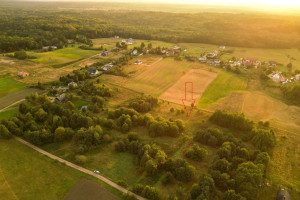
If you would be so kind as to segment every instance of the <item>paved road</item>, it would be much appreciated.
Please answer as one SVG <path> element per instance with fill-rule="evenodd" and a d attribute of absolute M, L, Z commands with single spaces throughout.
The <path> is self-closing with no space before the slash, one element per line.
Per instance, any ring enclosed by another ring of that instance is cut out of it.
<path fill-rule="evenodd" d="M 56 156 L 39 148 L 36 146 L 18 137 L 14 136 L 15 139 L 29 147 L 51 158 L 67 165 L 68 166 L 78 170 L 82 172 L 90 175 L 99 179 L 116 189 L 124 193 L 128 193 L 133 195 L 139 200 L 146 200 L 146 199 L 140 196 L 135 194 L 124 188 L 115 183 L 103 176 L 98 174 L 96 174 L 89 170 L 74 164 L 70 162 Z"/>

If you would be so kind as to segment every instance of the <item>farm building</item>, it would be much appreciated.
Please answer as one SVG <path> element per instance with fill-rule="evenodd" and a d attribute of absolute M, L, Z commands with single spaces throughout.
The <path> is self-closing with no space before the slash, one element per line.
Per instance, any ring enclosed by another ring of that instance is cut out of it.
<path fill-rule="evenodd" d="M 110 63 L 105 65 L 101 68 L 105 71 L 107 71 L 113 67 L 112 63 Z"/>
<path fill-rule="evenodd" d="M 76 88 L 77 87 L 77 83 L 72 81 L 73 82 L 68 83 L 68 87 L 71 87 Z"/>
<path fill-rule="evenodd" d="M 227 48 L 223 45 L 220 45 L 222 46 L 219 46 L 219 49 L 225 50 L 223 49 Z"/>
<path fill-rule="evenodd" d="M 115 39 L 118 39 L 120 37 L 118 36 L 114 36 Z"/>
<path fill-rule="evenodd" d="M 108 56 L 109 55 L 109 51 L 105 51 L 101 53 L 101 56 Z"/>
<path fill-rule="evenodd" d="M 300 81 L 300 74 L 297 74 L 295 77 L 296 80 L 299 81 Z"/>
<path fill-rule="evenodd" d="M 137 65 L 143 64 L 142 63 L 142 61 L 141 60 L 137 60 L 133 63 Z"/>
<path fill-rule="evenodd" d="M 277 64 L 277 62 L 275 61 L 269 61 L 268 65 L 271 66 L 276 66 Z"/>
<path fill-rule="evenodd" d="M 138 51 L 137 49 L 134 49 L 132 53 L 133 55 L 137 55 Z"/>
<path fill-rule="evenodd" d="M 92 76 L 94 76 L 98 74 L 100 72 L 96 69 L 88 69 L 88 73 Z"/>
<path fill-rule="evenodd" d="M 46 46 L 41 49 L 45 51 L 52 50 L 57 50 L 57 46 Z"/>
<path fill-rule="evenodd" d="M 206 60 L 207 60 L 205 56 L 201 56 L 197 59 L 201 62 L 206 62 Z"/>
<path fill-rule="evenodd" d="M 181 48 L 177 46 L 176 45 L 173 49 L 174 53 L 180 53 L 181 52 Z"/>
<path fill-rule="evenodd" d="M 27 72 L 18 72 L 18 76 L 24 78 L 30 75 L 29 74 L 28 72 Z"/>
<path fill-rule="evenodd" d="M 287 190 L 286 190 L 282 188 L 278 191 L 277 195 L 276 200 L 291 200 L 292 199 L 290 195 Z"/>
<path fill-rule="evenodd" d="M 64 103 L 66 99 L 66 94 L 64 93 L 62 94 L 55 98 L 57 99 L 54 99 L 60 103 Z"/>
<path fill-rule="evenodd" d="M 131 38 L 130 37 L 127 41 L 128 46 L 129 45 L 132 45 L 133 43 L 133 39 Z"/>
<path fill-rule="evenodd" d="M 167 57 L 174 56 L 175 53 L 173 49 L 167 49 L 166 48 L 165 53 Z"/>
<path fill-rule="evenodd" d="M 211 52 L 213 53 L 208 53 L 207 56 L 207 58 L 213 58 L 217 57 L 218 53 L 218 51 L 214 50 L 216 51 Z"/>

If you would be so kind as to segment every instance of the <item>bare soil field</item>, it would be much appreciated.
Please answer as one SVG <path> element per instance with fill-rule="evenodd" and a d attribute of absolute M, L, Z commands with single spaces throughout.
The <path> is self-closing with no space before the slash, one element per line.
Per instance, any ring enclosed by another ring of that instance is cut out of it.
<path fill-rule="evenodd" d="M 180 78 L 177 82 L 161 95 L 160 94 L 160 98 L 168 101 L 180 104 L 182 103 L 182 99 L 185 98 L 185 82 L 192 82 L 193 84 L 193 99 L 199 100 L 199 99 L 210 83 L 216 78 L 218 74 L 217 73 L 204 70 L 200 69 L 191 69 Z M 190 84 L 187 84 L 187 90 L 186 97 L 190 97 L 192 96 Z"/>
<path fill-rule="evenodd" d="M 105 188 L 94 182 L 84 178 L 82 178 L 71 190 L 65 197 L 64 200 L 84 200 L 89 199 L 108 200 L 118 200 L 119 198 L 114 195 L 105 189 Z"/>

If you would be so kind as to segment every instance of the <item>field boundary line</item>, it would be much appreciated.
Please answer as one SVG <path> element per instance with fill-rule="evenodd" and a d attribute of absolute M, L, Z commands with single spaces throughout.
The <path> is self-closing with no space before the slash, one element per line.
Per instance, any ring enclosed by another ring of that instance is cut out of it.
<path fill-rule="evenodd" d="M 4 182 L 8 187 L 10 191 L 16 200 L 18 200 L 18 198 L 15 193 L 12 189 L 5 176 L 2 170 L 0 168 L 0 173 L 2 176 L 4 180 Z"/>
<path fill-rule="evenodd" d="M 48 152 L 16 136 L 13 136 L 16 140 L 25 145 L 50 158 L 66 165 L 84 173 L 92 176 L 99 179 L 107 184 L 123 193 L 127 193 L 134 196 L 139 200 L 146 200 L 146 199 L 124 188 L 120 186 L 114 182 L 103 176 L 98 174 L 96 174 L 90 170 L 87 169 L 77 165 L 73 163 L 63 159 Z"/>
<path fill-rule="evenodd" d="M 25 100 L 26 99 L 22 99 L 18 101 L 17 101 L 2 109 L 0 109 L 0 112 L 2 112 L 11 107 Z"/>

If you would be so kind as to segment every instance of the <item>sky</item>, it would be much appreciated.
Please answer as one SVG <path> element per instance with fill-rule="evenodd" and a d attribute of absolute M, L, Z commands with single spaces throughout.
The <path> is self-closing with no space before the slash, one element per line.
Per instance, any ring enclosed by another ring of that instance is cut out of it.
<path fill-rule="evenodd" d="M 66 0 L 69 1 L 95 1 L 116 2 L 125 2 L 146 3 L 164 3 L 185 4 L 196 4 L 215 5 L 219 5 L 238 6 L 245 6 L 249 5 L 254 6 L 252 5 L 262 6 L 283 7 L 300 7 L 300 0 Z M 65 0 L 41 0 L 44 1 L 67 1 Z"/>

